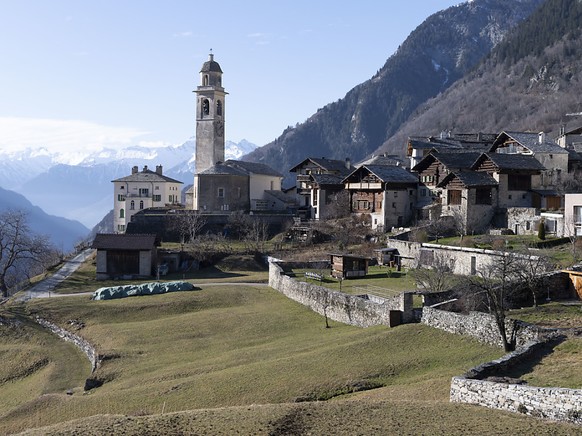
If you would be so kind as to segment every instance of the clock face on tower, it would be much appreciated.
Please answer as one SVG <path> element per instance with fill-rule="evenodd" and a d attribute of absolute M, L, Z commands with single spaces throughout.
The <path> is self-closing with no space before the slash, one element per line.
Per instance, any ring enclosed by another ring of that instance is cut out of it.
<path fill-rule="evenodd" d="M 218 137 L 223 137 L 224 133 L 224 123 L 221 121 L 217 121 L 215 124 L 215 132 Z"/>

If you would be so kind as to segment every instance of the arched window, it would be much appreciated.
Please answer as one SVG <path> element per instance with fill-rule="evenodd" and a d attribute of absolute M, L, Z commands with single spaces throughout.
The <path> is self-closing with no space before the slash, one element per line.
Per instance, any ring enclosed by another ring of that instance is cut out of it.
<path fill-rule="evenodd" d="M 222 103 L 219 99 L 217 102 L 217 106 L 216 111 L 217 109 L 217 114 L 218 116 L 222 116 Z"/>
<path fill-rule="evenodd" d="M 130 204 L 130 210 L 134 210 L 135 208 L 135 202 L 133 199 Z"/>
<path fill-rule="evenodd" d="M 144 203 L 142 199 L 140 202 L 140 207 L 139 207 L 141 211 L 144 207 Z"/>
<path fill-rule="evenodd" d="M 123 208 L 121 210 L 120 208 L 119 217 L 120 218 L 125 218 L 125 212 Z"/>
<path fill-rule="evenodd" d="M 208 99 L 204 99 L 202 105 L 202 115 L 209 115 L 209 111 L 210 107 L 209 101 Z"/>
<path fill-rule="evenodd" d="M 203 78 L 203 86 L 208 86 L 209 84 L 209 77 L 208 75 L 204 75 Z"/>

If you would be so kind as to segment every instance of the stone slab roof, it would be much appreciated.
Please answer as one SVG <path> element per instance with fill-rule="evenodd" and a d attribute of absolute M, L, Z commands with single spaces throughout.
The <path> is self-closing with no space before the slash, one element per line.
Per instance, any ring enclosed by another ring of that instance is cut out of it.
<path fill-rule="evenodd" d="M 338 173 L 341 175 L 346 176 L 352 172 L 356 168 L 348 162 L 341 160 L 329 159 L 324 157 L 320 158 L 314 158 L 310 157 L 302 161 L 289 170 L 291 172 L 295 172 L 301 167 L 305 165 L 306 163 L 311 162 L 319 167 L 323 170 L 329 172 L 333 172 Z"/>
<path fill-rule="evenodd" d="M 539 133 L 503 131 L 494 143 L 495 148 L 501 145 L 508 139 L 512 139 L 534 153 L 542 153 L 565 154 L 567 153 L 567 151 L 554 142 L 547 139 L 540 141 Z"/>
<path fill-rule="evenodd" d="M 488 174 L 484 172 L 480 172 L 468 170 L 458 170 L 450 173 L 436 186 L 441 187 L 445 187 L 454 177 L 460 180 L 462 184 L 468 188 L 473 187 L 480 187 L 497 186 L 498 182 L 494 178 Z"/>
<path fill-rule="evenodd" d="M 92 244 L 92 248 L 100 250 L 129 250 L 133 251 L 138 250 L 150 250 L 159 244 L 159 242 L 156 234 L 97 234 Z"/>
<path fill-rule="evenodd" d="M 248 176 L 248 173 L 238 168 L 228 165 L 224 163 L 218 163 L 198 174 L 203 175 L 229 175 L 244 176 Z"/>
<path fill-rule="evenodd" d="M 266 175 L 278 177 L 283 177 L 283 175 L 277 171 L 265 164 L 253 162 L 249 162 L 237 160 L 228 160 L 223 163 L 226 165 L 237 168 L 244 172 L 248 175 L 253 174 Z"/>
<path fill-rule="evenodd" d="M 265 194 L 271 196 L 284 203 L 289 204 L 296 204 L 297 200 L 295 196 L 281 191 L 275 190 L 267 190 L 266 189 Z"/>
<path fill-rule="evenodd" d="M 311 174 L 311 178 L 320 186 L 327 185 L 343 185 L 343 179 L 346 177 L 342 175 L 330 174 Z"/>
<path fill-rule="evenodd" d="M 413 169 L 415 171 L 421 171 L 429 167 L 433 162 L 437 161 L 444 165 L 447 168 L 451 170 L 458 169 L 469 169 L 475 163 L 482 153 L 474 151 L 460 150 L 456 152 L 452 152 L 449 150 L 444 151 L 433 151 L 422 159 Z"/>
<path fill-rule="evenodd" d="M 174 179 L 157 173 L 148 169 L 144 169 L 143 171 L 132 174 L 118 179 L 112 180 L 112 182 L 166 182 L 183 184 L 183 182 Z"/>
<path fill-rule="evenodd" d="M 500 153 L 486 153 L 479 159 L 479 163 L 486 159 L 491 160 L 499 170 L 509 171 L 510 170 L 517 170 L 540 171 L 545 170 L 545 167 L 535 158 L 531 155 Z"/>
<path fill-rule="evenodd" d="M 399 166 L 373 165 L 365 165 L 356 171 L 366 170 L 373 174 L 386 183 L 413 184 L 419 183 L 417 175 L 413 174 Z"/>

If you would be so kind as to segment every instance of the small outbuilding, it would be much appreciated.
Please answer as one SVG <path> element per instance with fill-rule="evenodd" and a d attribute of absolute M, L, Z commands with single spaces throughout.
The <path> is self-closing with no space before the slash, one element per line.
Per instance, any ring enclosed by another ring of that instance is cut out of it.
<path fill-rule="evenodd" d="M 331 258 L 331 275 L 336 278 L 341 279 L 359 277 L 363 277 L 367 274 L 368 270 L 369 259 L 365 257 L 348 254 L 330 254 Z"/>
<path fill-rule="evenodd" d="M 96 280 L 103 280 L 121 278 L 144 278 L 152 276 L 157 259 L 157 248 L 160 244 L 156 234 L 97 234 L 91 247 L 97 249 L 96 266 Z"/>
<path fill-rule="evenodd" d="M 400 256 L 398 250 L 395 248 L 383 248 L 375 250 L 376 258 L 378 265 L 385 266 L 390 266 L 392 267 L 400 264 L 399 260 Z"/>

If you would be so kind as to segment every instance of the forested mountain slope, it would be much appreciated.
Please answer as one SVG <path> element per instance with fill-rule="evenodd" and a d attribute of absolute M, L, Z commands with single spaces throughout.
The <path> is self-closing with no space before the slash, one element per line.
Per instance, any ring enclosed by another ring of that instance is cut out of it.
<path fill-rule="evenodd" d="M 407 137 L 413 135 L 431 135 L 450 130 L 458 133 L 471 131 L 498 132 L 502 130 L 557 131 L 561 124 L 576 120 L 565 114 L 580 112 L 582 108 L 582 3 L 577 0 L 547 0 L 543 6 L 511 33 L 503 43 L 499 44 L 477 69 L 458 82 L 441 95 L 434 98 L 421 107 L 399 131 L 376 151 L 402 154 Z"/>
<path fill-rule="evenodd" d="M 427 19 L 408 37 L 395 54 L 391 56 L 374 77 L 348 92 L 344 98 L 325 106 L 303 123 L 285 130 L 279 138 L 247 155 L 244 159 L 265 163 L 284 172 L 308 156 L 327 157 L 339 159 L 350 157 L 355 162 L 369 155 L 394 134 L 409 117 L 422 103 L 444 91 L 476 66 L 507 33 L 535 10 L 543 0 L 475 0 L 438 12 Z"/>

